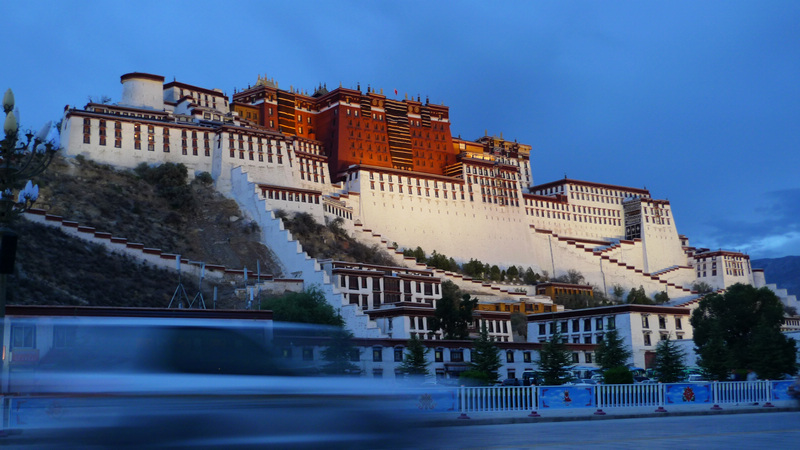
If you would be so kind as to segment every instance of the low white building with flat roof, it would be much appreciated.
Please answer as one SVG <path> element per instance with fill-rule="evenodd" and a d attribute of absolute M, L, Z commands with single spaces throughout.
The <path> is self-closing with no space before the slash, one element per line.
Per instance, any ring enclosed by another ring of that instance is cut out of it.
<path fill-rule="evenodd" d="M 626 304 L 534 315 L 528 316 L 528 342 L 547 342 L 557 332 L 565 343 L 576 344 L 597 344 L 603 340 L 605 333 L 613 329 L 617 330 L 625 345 L 633 353 L 629 363 L 642 368 L 650 368 L 653 364 L 657 344 L 668 337 L 673 340 L 692 339 L 692 329 L 689 321 L 691 313 L 691 308 L 645 305 L 630 305 Z"/>

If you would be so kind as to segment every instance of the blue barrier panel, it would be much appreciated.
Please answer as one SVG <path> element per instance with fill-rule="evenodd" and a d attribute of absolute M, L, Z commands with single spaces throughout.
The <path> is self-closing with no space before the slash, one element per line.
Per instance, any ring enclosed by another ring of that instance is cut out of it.
<path fill-rule="evenodd" d="M 664 385 L 665 393 L 665 402 L 669 404 L 681 404 L 704 403 L 711 403 L 713 395 L 711 383 L 696 384 L 692 383 L 680 383 L 678 384 L 668 384 Z"/>
<path fill-rule="evenodd" d="M 780 381 L 771 381 L 770 391 L 771 395 L 771 400 L 793 400 L 794 398 L 789 395 L 788 391 L 789 387 L 793 384 L 793 380 L 784 380 Z"/>
<path fill-rule="evenodd" d="M 540 387 L 540 404 L 542 408 L 576 408 L 591 407 L 595 406 L 594 386 L 550 386 L 548 387 Z"/>

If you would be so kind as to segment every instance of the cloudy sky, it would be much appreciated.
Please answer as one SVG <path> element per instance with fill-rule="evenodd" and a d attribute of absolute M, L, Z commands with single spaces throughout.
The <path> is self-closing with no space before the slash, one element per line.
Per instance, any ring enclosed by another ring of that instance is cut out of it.
<path fill-rule="evenodd" d="M 151 73 L 202 87 L 222 89 L 228 95 L 255 82 L 260 73 L 276 79 L 281 86 L 311 91 L 318 85 L 382 89 L 449 105 L 454 135 L 473 140 L 487 132 L 532 145 L 532 170 L 537 184 L 565 177 L 649 189 L 654 197 L 671 201 L 679 232 L 688 236 L 692 245 L 748 252 L 753 258 L 800 255 L 800 7 L 799 1 L 509 1 L 498 7 L 487 1 L 233 1 L 27 1 L 0 2 L 0 37 L 6 62 L 0 73 L 0 89 L 14 88 L 23 127 L 37 128 L 48 119 L 58 120 L 65 105 L 85 105 L 88 96 L 121 98 L 120 75 L 134 71 Z"/>

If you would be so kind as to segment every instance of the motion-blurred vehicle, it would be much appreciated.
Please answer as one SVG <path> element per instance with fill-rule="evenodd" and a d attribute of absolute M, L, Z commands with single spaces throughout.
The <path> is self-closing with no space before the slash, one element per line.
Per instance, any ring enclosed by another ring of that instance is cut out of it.
<path fill-rule="evenodd" d="M 273 344 L 280 334 L 322 338 L 318 329 L 257 325 L 239 320 L 152 318 L 77 318 L 18 319 L 12 327 L 32 327 L 38 332 L 41 357 L 37 364 L 10 373 L 3 393 L 11 403 L 9 423 L 11 434 L 6 442 L 43 447 L 53 446 L 146 447 L 156 446 L 210 448 L 272 447 L 277 448 L 381 448 L 399 446 L 413 424 L 407 394 L 392 385 L 368 378 L 308 376 L 307 368 L 293 367 Z"/>

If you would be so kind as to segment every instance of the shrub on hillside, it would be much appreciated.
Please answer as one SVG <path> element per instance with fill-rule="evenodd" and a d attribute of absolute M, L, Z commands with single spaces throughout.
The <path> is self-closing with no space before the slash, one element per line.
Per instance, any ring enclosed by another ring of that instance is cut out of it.
<path fill-rule="evenodd" d="M 188 170 L 184 164 L 167 163 L 156 166 L 150 166 L 146 163 L 141 163 L 133 170 L 137 175 L 150 184 L 154 186 L 158 195 L 168 200 L 171 207 L 177 209 L 190 209 L 194 204 L 194 198 L 188 184 Z"/>
<path fill-rule="evenodd" d="M 209 172 L 204 171 L 196 175 L 195 178 L 198 182 L 204 186 L 211 186 L 214 182 L 213 178 Z"/>

